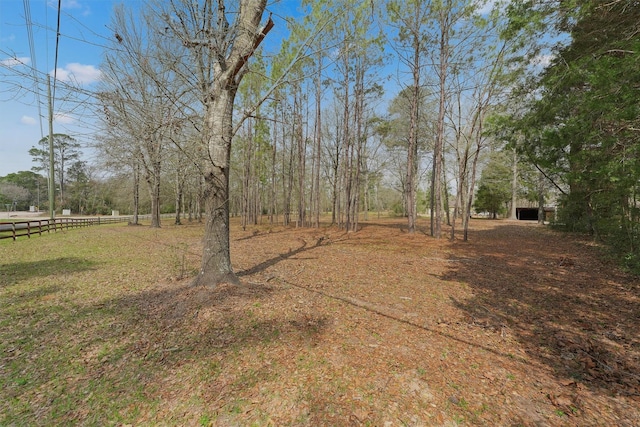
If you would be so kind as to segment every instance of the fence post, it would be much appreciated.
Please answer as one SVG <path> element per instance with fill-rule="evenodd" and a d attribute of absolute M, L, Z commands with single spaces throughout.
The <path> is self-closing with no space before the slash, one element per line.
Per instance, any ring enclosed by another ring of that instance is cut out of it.
<path fill-rule="evenodd" d="M 12 222 L 12 233 L 13 241 L 17 240 L 16 239 L 16 230 L 15 223 Z"/>

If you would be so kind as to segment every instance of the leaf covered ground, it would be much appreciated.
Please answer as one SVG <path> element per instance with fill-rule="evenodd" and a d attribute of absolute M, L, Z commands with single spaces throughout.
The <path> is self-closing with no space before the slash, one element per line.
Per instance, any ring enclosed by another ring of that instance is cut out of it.
<path fill-rule="evenodd" d="M 588 238 L 563 234 L 526 222 L 473 220 L 469 242 L 432 239 L 423 233 L 407 235 L 402 219 L 383 219 L 364 222 L 360 231 L 348 234 L 335 228 L 306 229 L 260 226 L 232 230 L 232 259 L 244 286 L 190 287 L 190 278 L 199 265 L 201 225 L 169 226 L 156 230 L 146 227 L 100 226 L 0 245 L 0 425 L 70 425 L 443 426 L 466 425 L 503 426 L 640 426 L 640 282 L 617 269 Z"/>

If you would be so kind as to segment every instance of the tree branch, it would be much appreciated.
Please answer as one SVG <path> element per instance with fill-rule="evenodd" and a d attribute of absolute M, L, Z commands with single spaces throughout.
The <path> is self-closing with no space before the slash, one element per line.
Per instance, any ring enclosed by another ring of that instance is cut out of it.
<path fill-rule="evenodd" d="M 231 76 L 231 79 L 235 80 L 236 76 L 247 62 L 264 39 L 268 33 L 275 25 L 272 19 L 271 12 L 265 26 L 260 29 L 258 34 L 250 51 L 239 60 Z"/>

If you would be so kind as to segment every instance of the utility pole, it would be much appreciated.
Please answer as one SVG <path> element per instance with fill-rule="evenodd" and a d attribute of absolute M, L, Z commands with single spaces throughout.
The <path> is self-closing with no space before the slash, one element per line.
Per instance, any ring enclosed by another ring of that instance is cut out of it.
<path fill-rule="evenodd" d="M 54 161 L 53 138 L 53 105 L 51 93 L 51 77 L 48 75 L 48 87 L 49 121 L 49 193 L 49 216 L 52 221 L 55 217 L 55 200 Z"/>

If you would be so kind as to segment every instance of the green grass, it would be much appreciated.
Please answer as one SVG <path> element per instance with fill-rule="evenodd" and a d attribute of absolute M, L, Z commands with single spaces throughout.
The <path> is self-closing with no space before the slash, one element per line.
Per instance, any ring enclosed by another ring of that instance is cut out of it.
<path fill-rule="evenodd" d="M 0 425 L 112 425 L 131 422 L 141 417 L 141 407 L 151 415 L 156 411 L 157 404 L 152 381 L 165 369 L 162 365 L 169 356 L 161 352 L 136 351 L 141 336 L 148 332 L 135 327 L 142 322 L 132 293 L 182 273 L 185 260 L 179 265 L 169 262 L 176 250 L 163 242 L 180 239 L 181 234 L 172 228 L 154 230 L 144 227 L 133 230 L 122 224 L 56 233 L 36 238 L 0 242 Z M 184 243 L 179 242 L 172 245 L 184 249 Z M 181 228 L 180 233 L 189 233 L 189 228 Z"/>
<path fill-rule="evenodd" d="M 166 225 L 159 229 L 115 224 L 67 231 L 36 238 L 0 243 L 0 425 L 104 426 L 125 425 L 185 425 L 238 424 L 254 405 L 249 397 L 264 393 L 263 384 L 278 384 L 290 368 L 265 355 L 264 350 L 271 351 L 284 332 L 299 345 L 306 347 L 321 327 L 298 319 L 291 320 L 267 317 L 258 298 L 221 294 L 213 307 L 208 292 L 193 300 L 188 283 L 188 275 L 198 268 L 202 225 L 172 226 Z M 251 415 L 259 425 L 266 425 L 268 416 L 258 410 L 252 410 Z M 212 317 L 198 321 L 199 310 Z M 319 362 L 310 358 L 304 362 L 316 366 Z"/>

